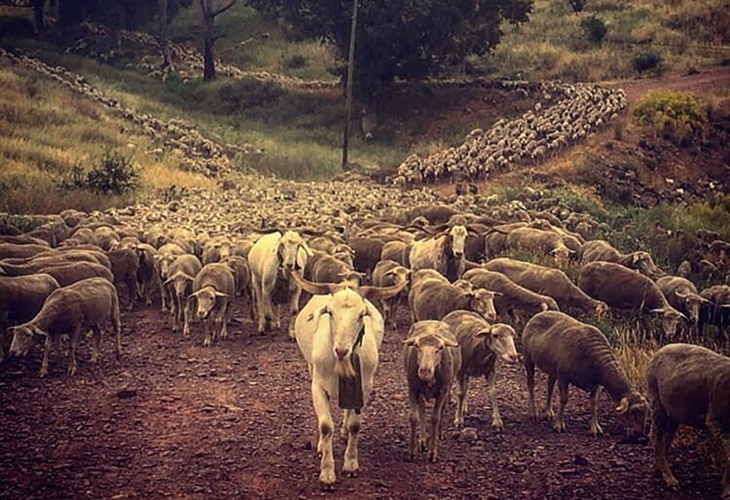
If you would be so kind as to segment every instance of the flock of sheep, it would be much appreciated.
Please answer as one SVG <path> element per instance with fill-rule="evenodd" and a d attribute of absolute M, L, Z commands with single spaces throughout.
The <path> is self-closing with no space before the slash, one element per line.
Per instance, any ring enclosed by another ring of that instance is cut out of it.
<path fill-rule="evenodd" d="M 395 326 L 398 306 L 407 302 L 412 326 L 404 343 L 404 367 L 409 389 L 412 459 L 425 450 L 430 460 L 437 459 L 443 412 L 456 382 L 456 427 L 463 425 L 469 377 L 486 376 L 492 408 L 492 428 L 502 429 L 495 384 L 496 361 L 516 362 L 520 359 L 514 339 L 519 338 L 529 391 L 528 416 L 552 418 L 555 431 L 565 430 L 564 412 L 570 384 L 589 392 L 592 405 L 591 434 L 601 434 L 595 402 L 602 387 L 616 403 L 616 410 L 631 432 L 643 432 L 645 418 L 651 413 L 657 467 L 668 485 L 677 486 L 665 456 L 678 425 L 707 426 L 718 443 L 730 439 L 730 359 L 706 348 L 686 343 L 672 343 L 656 352 L 647 372 L 648 402 L 622 371 L 605 336 L 591 321 L 621 309 L 641 319 L 658 318 L 659 328 L 653 334 L 663 343 L 689 339 L 693 331 L 726 329 L 730 304 L 730 286 L 717 284 L 699 292 L 689 278 L 665 274 L 647 252 L 620 253 L 605 240 L 590 240 L 568 227 L 590 229 L 590 221 L 578 214 L 493 208 L 478 215 L 443 205 L 423 205 L 402 214 L 403 225 L 383 217 L 351 217 L 347 226 L 247 229 L 240 225 L 220 231 L 197 231 L 160 220 L 141 226 L 144 210 L 130 210 L 126 216 L 90 215 L 71 210 L 41 219 L 35 229 L 23 233 L 6 220 L 0 240 L 0 317 L 13 357 L 27 353 L 39 338 L 46 342 L 40 375 L 48 375 L 50 352 L 70 334 L 69 375 L 77 371 L 76 350 L 86 331 L 92 330 L 92 363 L 98 359 L 101 331 L 111 322 L 116 340 L 116 355 L 120 356 L 120 312 L 159 297 L 161 310 L 170 312 L 170 327 L 188 337 L 201 329 L 205 347 L 228 335 L 234 300 L 250 302 L 251 317 L 260 335 L 281 329 L 281 306 L 290 317 L 288 335 L 295 340 L 311 370 L 313 403 L 318 422 L 322 485 L 336 482 L 332 443 L 334 428 L 330 400 L 344 409 L 342 433 L 347 439 L 343 471 L 352 475 L 359 471 L 357 445 L 363 410 L 374 386 L 380 348 L 386 328 Z M 706 256 L 719 270 L 728 267 L 724 241 L 705 230 Z M 538 412 L 534 398 L 534 369 L 548 373 L 548 392 L 545 406 Z M 507 256 L 522 251 L 555 265 L 537 265 Z M 575 283 L 558 266 L 570 261 L 581 267 Z M 723 480 L 725 498 L 730 496 L 730 471 L 726 465 Z M 559 399 L 557 413 L 553 412 L 552 393 L 557 382 Z M 431 419 L 425 417 L 427 400 L 434 400 Z M 303 291 L 312 296 L 303 302 Z"/>

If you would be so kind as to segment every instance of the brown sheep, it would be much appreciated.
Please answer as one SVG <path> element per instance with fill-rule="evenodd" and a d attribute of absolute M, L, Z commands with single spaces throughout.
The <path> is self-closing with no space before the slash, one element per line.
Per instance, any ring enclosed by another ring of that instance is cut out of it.
<path fill-rule="evenodd" d="M 591 262 L 600 261 L 613 262 L 638 271 L 642 274 L 651 278 L 655 279 L 665 274 L 655 264 L 650 254 L 644 251 L 638 251 L 627 254 L 622 254 L 617 250 L 608 242 L 604 240 L 592 240 L 585 243 L 580 250 L 580 262 L 584 264 Z"/>

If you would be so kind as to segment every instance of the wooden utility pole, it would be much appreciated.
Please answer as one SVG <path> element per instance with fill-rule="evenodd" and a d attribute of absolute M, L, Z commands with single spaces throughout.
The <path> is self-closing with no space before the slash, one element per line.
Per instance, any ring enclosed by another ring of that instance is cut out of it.
<path fill-rule="evenodd" d="M 358 0 L 353 0 L 353 6 L 351 28 L 349 50 L 348 65 L 346 87 L 346 116 L 345 121 L 343 142 L 342 165 L 343 170 L 347 168 L 348 160 L 349 139 L 352 109 L 352 99 L 354 71 L 355 44 L 357 21 Z"/>

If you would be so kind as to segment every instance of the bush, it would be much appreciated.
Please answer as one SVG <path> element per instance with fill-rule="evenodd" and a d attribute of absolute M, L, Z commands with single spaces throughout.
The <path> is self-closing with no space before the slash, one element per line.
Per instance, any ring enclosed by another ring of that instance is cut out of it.
<path fill-rule="evenodd" d="M 60 188 L 70 190 L 87 190 L 97 194 L 108 195 L 122 195 L 131 193 L 139 187 L 139 173 L 128 158 L 119 153 L 112 153 L 106 152 L 99 166 L 87 172 L 79 165 L 74 166 L 71 170 L 60 182 Z"/>
<path fill-rule="evenodd" d="M 568 0 L 568 2 L 571 6 L 574 12 L 577 13 L 582 12 L 585 6 L 586 0 Z"/>
<path fill-rule="evenodd" d="M 600 45 L 606 36 L 608 29 L 604 21 L 600 18 L 592 14 L 591 16 L 586 18 L 581 22 L 581 26 L 586 36 L 591 43 L 596 45 Z"/>
<path fill-rule="evenodd" d="M 663 65 L 663 58 L 657 53 L 650 51 L 646 51 L 635 56 L 632 62 L 634 70 L 639 74 L 643 74 L 649 72 L 661 73 Z"/>
<path fill-rule="evenodd" d="M 658 134 L 680 146 L 688 144 L 692 140 L 706 134 L 708 127 L 707 105 L 692 95 L 659 90 L 650 92 L 637 103 L 634 113 L 640 124 L 652 126 Z"/>
<path fill-rule="evenodd" d="M 307 65 L 307 61 L 305 56 L 299 54 L 295 54 L 284 61 L 285 68 L 290 69 L 297 69 L 305 67 Z"/>

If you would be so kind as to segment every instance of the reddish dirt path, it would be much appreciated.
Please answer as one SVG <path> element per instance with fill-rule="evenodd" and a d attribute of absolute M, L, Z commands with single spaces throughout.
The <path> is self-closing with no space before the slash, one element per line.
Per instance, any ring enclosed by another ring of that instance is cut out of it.
<path fill-rule="evenodd" d="M 589 436 L 587 395 L 573 389 L 567 412 L 567 433 L 558 436 L 546 422 L 532 424 L 525 416 L 527 394 L 521 365 L 499 365 L 499 400 L 506 428 L 501 435 L 491 429 L 484 381 L 472 380 L 467 425 L 476 431 L 476 440 L 465 438 L 452 428 L 453 411 L 450 407 L 438 463 L 409 462 L 406 390 L 401 359 L 401 340 L 407 333 L 408 319 L 403 311 L 397 332 L 388 332 L 383 347 L 373 400 L 365 412 L 360 448 L 361 475 L 353 479 L 341 477 L 343 442 L 334 440 L 339 479 L 333 491 L 323 494 L 317 482 L 319 462 L 316 453 L 316 422 L 311 404 L 307 368 L 295 345 L 281 333 L 266 338 L 253 335 L 253 324 L 239 307 L 237 318 L 246 318 L 233 325 L 234 338 L 203 349 L 200 336 L 186 340 L 169 330 L 166 317 L 155 308 L 141 308 L 123 316 L 124 357 L 119 363 L 113 359 L 111 339 L 105 339 L 100 366 L 90 365 L 87 348 L 81 348 L 79 373 L 73 379 L 66 376 L 67 359 L 53 356 L 49 378 L 39 380 L 40 349 L 33 351 L 28 359 L 7 361 L 0 372 L 0 498 L 17 499 L 268 498 L 452 498 L 495 499 L 642 498 L 673 499 L 720 498 L 720 474 L 707 457 L 707 447 L 690 431 L 680 438 L 671 455 L 673 469 L 683 488 L 671 493 L 651 474 L 652 454 L 648 444 L 627 443 L 613 415 L 614 402 L 601 396 L 601 421 L 606 435 L 597 439 Z M 545 380 L 538 379 L 538 399 L 543 401 Z"/>
<path fill-rule="evenodd" d="M 720 68 L 689 75 L 674 75 L 655 78 L 603 82 L 602 85 L 625 89 L 628 99 L 632 104 L 650 90 L 661 89 L 678 92 L 688 92 L 700 94 L 718 91 L 730 91 L 730 68 Z"/>

